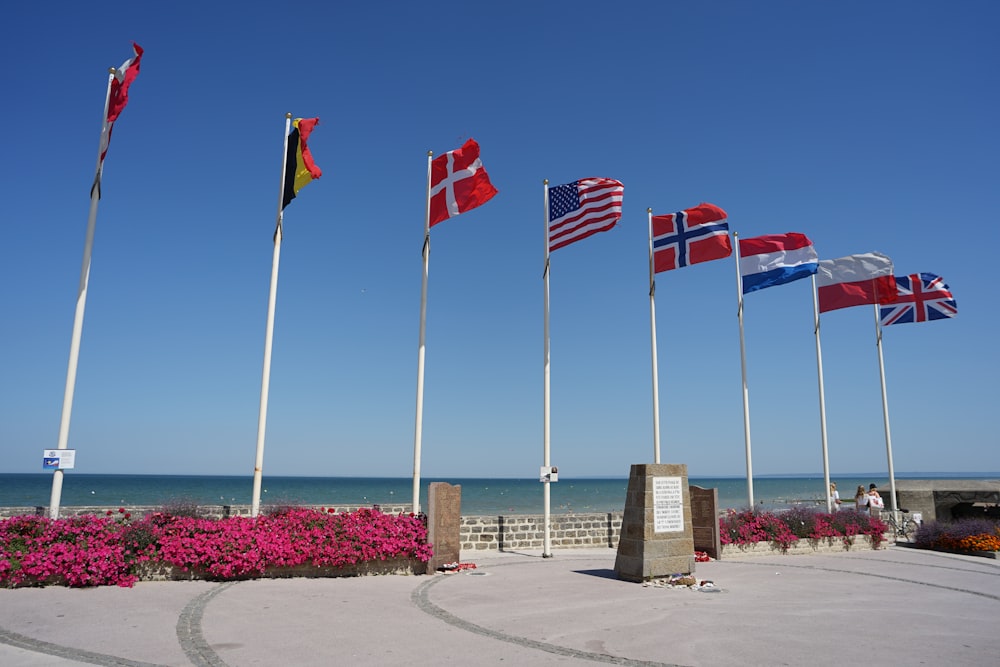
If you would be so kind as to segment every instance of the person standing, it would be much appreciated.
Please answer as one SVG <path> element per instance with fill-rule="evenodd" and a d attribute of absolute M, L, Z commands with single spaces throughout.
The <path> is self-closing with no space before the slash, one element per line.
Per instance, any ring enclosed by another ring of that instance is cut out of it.
<path fill-rule="evenodd" d="M 884 502 L 880 495 L 876 484 L 872 483 L 869 487 L 868 498 L 868 503 L 869 511 L 872 515 L 876 514 L 875 510 L 880 510 L 884 509 Z"/>
<path fill-rule="evenodd" d="M 854 500 L 855 500 L 855 509 L 859 512 L 868 512 L 868 494 L 866 493 L 863 485 L 858 485 Z"/>
<path fill-rule="evenodd" d="M 832 510 L 835 512 L 840 510 L 841 501 L 837 487 L 836 482 L 830 482 L 830 496 L 832 500 Z"/>

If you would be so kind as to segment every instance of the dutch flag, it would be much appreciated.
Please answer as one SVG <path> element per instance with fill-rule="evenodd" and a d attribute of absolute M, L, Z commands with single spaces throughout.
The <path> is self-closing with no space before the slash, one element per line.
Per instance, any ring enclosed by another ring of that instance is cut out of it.
<path fill-rule="evenodd" d="M 742 278 L 742 290 L 743 294 L 786 283 L 817 273 L 818 256 L 811 242 L 803 233 L 788 233 L 787 234 L 767 235 L 739 240 L 740 264 L 740 271 Z"/>

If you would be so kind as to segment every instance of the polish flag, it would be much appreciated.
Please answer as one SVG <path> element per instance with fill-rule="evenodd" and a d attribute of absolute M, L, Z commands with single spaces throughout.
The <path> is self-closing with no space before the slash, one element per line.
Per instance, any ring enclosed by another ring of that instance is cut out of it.
<path fill-rule="evenodd" d="M 816 274 L 820 312 L 861 305 L 894 302 L 897 297 L 897 288 L 891 258 L 876 252 L 870 253 L 852 255 L 832 260 L 819 260 Z"/>

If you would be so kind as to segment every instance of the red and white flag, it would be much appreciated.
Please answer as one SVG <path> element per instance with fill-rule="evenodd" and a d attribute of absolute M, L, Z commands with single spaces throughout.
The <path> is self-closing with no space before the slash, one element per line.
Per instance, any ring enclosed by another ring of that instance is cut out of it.
<path fill-rule="evenodd" d="M 651 217 L 651 238 L 654 256 L 654 273 L 677 269 L 697 263 L 729 257 L 732 253 L 726 212 L 718 206 L 703 202 L 697 206 L 670 214 Z"/>
<path fill-rule="evenodd" d="M 894 302 L 897 297 L 897 288 L 891 259 L 883 254 L 874 252 L 852 255 L 832 260 L 819 260 L 816 274 L 819 305 L 820 312 L 861 305 Z"/>
<path fill-rule="evenodd" d="M 100 160 L 102 164 L 110 142 L 113 125 L 127 104 L 128 100 L 128 89 L 139 73 L 143 49 L 137 44 L 133 42 L 134 56 L 126 61 L 115 71 L 110 90 L 108 101 L 108 109 L 105 127 L 101 137 Z"/>
<path fill-rule="evenodd" d="M 489 201 L 498 191 L 492 184 L 480 158 L 480 148 L 476 140 L 470 139 L 460 148 L 446 153 L 432 160 L 431 168 L 430 213 L 429 226 L 433 225 L 477 207 Z"/>

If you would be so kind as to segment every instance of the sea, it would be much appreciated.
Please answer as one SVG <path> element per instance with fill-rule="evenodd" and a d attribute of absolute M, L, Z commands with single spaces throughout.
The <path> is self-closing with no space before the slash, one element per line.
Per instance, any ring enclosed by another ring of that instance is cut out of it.
<path fill-rule="evenodd" d="M 253 483 L 252 476 L 78 474 L 65 471 L 61 495 L 60 507 L 89 506 L 104 507 L 194 505 L 251 505 Z M 337 477 L 263 476 L 261 492 L 261 506 L 314 505 L 329 507 L 376 505 L 388 507 L 412 505 L 413 486 L 412 477 Z M 543 488 L 538 479 L 484 478 L 422 478 L 420 507 L 426 509 L 428 483 L 438 481 L 461 485 L 461 513 L 468 516 L 543 514 Z M 623 511 L 628 478 L 569 478 L 561 474 L 559 482 L 551 483 L 550 512 L 561 514 Z M 826 506 L 823 474 L 754 477 L 754 504 L 763 509 L 779 510 L 799 505 Z M 0 507 L 38 507 L 50 505 L 53 473 L 0 473 Z M 718 489 L 719 509 L 740 509 L 749 506 L 746 477 L 690 477 L 689 484 Z M 832 476 L 845 503 L 851 500 L 858 485 L 877 484 L 884 494 L 890 485 L 886 474 L 856 474 Z M 1000 473 L 914 473 L 896 475 L 896 479 L 962 479 L 999 480 Z"/>

